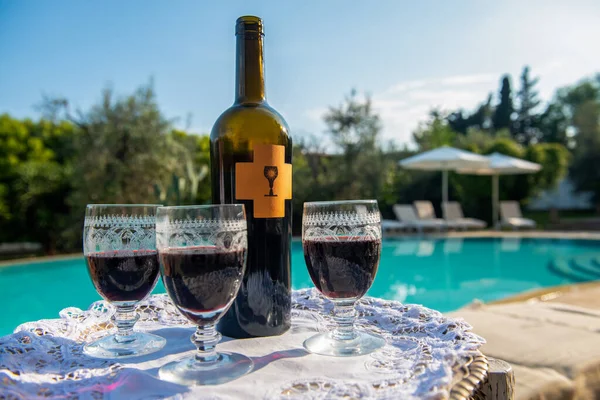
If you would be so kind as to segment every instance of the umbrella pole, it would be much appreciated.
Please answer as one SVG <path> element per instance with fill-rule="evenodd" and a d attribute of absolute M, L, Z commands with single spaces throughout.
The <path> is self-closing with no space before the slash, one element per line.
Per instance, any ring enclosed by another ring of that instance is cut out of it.
<path fill-rule="evenodd" d="M 496 229 L 500 228 L 500 224 L 498 211 L 499 201 L 499 175 L 495 173 L 492 177 L 492 186 L 493 218 L 493 222 Z"/>
<path fill-rule="evenodd" d="M 448 170 L 444 169 L 442 173 L 443 173 L 443 189 L 442 187 L 443 195 L 442 209 L 444 220 L 446 217 L 444 204 L 448 202 Z"/>

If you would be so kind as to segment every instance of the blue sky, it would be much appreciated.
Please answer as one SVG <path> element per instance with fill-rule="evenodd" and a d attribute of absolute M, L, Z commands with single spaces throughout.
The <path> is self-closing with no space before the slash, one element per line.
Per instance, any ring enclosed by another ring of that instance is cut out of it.
<path fill-rule="evenodd" d="M 530 64 L 533 74 L 541 77 L 539 88 L 543 99 L 549 99 L 555 88 L 600 71 L 600 53 L 597 49 L 600 36 L 600 2 L 592 0 L 554 1 L 399 1 L 304 0 L 300 1 L 189 1 L 128 0 L 84 1 L 0 0 L 0 111 L 20 117 L 37 115 L 34 106 L 44 94 L 65 96 L 75 106 L 85 108 L 98 100 L 102 88 L 110 84 L 117 93 L 126 94 L 153 76 L 161 107 L 169 118 L 180 117 L 180 126 L 191 115 L 191 129 L 197 133 L 208 132 L 217 116 L 232 103 L 234 90 L 234 22 L 239 15 L 254 14 L 264 18 L 265 30 L 267 99 L 285 116 L 295 135 L 321 134 L 324 128 L 321 117 L 327 106 L 339 104 L 352 87 L 370 93 L 384 124 L 384 137 L 402 143 L 409 142 L 412 131 L 432 107 L 472 109 L 491 91 L 496 92 L 501 73 L 511 73 L 516 85 L 522 65 Z"/>

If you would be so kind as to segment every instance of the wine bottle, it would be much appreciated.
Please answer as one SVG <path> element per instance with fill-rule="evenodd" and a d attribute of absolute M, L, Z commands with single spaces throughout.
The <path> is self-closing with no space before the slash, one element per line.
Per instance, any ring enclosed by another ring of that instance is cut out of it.
<path fill-rule="evenodd" d="M 286 122 L 281 115 L 268 105 L 265 94 L 263 52 L 263 24 L 260 18 L 253 16 L 242 16 L 236 21 L 236 95 L 234 104 L 217 119 L 211 132 L 211 171 L 213 204 L 241 203 L 245 205 L 248 227 L 248 250 L 246 271 L 238 294 L 232 306 L 219 323 L 218 328 L 223 335 L 238 338 L 278 335 L 287 331 L 291 323 L 291 276 L 292 168 L 292 143 Z"/>

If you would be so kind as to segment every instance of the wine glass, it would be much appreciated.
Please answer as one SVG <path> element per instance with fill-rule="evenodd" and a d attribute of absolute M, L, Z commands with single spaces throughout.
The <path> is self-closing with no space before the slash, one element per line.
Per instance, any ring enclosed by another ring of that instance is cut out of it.
<path fill-rule="evenodd" d="M 381 230 L 380 215 L 376 200 L 360 200 L 354 201 L 310 202 L 304 204 L 302 238 L 305 259 L 311 279 L 319 292 L 334 303 L 333 318 L 336 326 L 332 331 L 316 335 L 306 340 L 303 346 L 312 353 L 333 356 L 354 356 L 368 354 L 383 346 L 385 342 L 384 338 L 362 331 L 356 330 L 354 326 L 355 314 L 355 302 L 365 294 L 372 284 L 376 274 L 380 259 L 381 245 Z"/>
<path fill-rule="evenodd" d="M 133 328 L 139 317 L 135 311 L 137 303 L 146 298 L 156 285 L 159 274 L 159 264 L 155 238 L 155 223 L 156 211 L 159 205 L 92 205 L 87 205 L 84 226 L 83 249 L 89 273 L 97 292 L 117 309 L 111 319 L 117 328 L 116 334 L 107 336 L 84 346 L 84 353 L 97 358 L 118 358 L 145 355 L 160 350 L 166 343 L 165 339 L 156 335 L 134 331 Z"/>
<path fill-rule="evenodd" d="M 247 228 L 244 206 L 239 204 L 229 205 L 162 207 L 158 209 L 157 224 L 157 244 L 163 281 L 166 291 L 181 314 L 198 326 L 191 339 L 198 350 L 195 355 L 163 366 L 158 372 L 161 379 L 188 385 L 207 385 L 225 383 L 246 374 L 252 370 L 253 362 L 246 356 L 234 353 L 216 352 L 215 347 L 222 337 L 216 330 L 216 324 L 232 304 L 240 287 L 246 266 L 247 248 Z"/>

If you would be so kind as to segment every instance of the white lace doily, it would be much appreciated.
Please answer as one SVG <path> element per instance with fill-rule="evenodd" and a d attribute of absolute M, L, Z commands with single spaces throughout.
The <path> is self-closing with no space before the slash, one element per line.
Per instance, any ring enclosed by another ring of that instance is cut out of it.
<path fill-rule="evenodd" d="M 189 338 L 195 329 L 177 311 L 166 295 L 153 295 L 141 305 L 137 329 L 151 331 L 168 339 L 166 347 L 158 353 L 118 362 L 94 359 L 82 354 L 82 343 L 99 337 L 114 328 L 109 320 L 113 308 L 102 301 L 94 303 L 86 312 L 76 308 L 67 308 L 60 313 L 60 318 L 26 323 L 18 327 L 13 334 L 0 338 L 0 398 L 13 399 L 52 398 L 102 399 L 151 399 L 166 398 L 181 399 L 288 398 L 326 399 L 347 398 L 443 399 L 448 397 L 453 375 L 453 367 L 475 353 L 485 341 L 470 331 L 471 327 L 462 320 L 448 319 L 438 312 L 418 305 L 403 305 L 398 302 L 366 297 L 359 302 L 357 327 L 383 335 L 389 343 L 373 355 L 349 358 L 327 357 L 309 354 L 302 347 L 303 341 L 315 333 L 330 328 L 332 304 L 323 298 L 312 288 L 293 292 L 292 329 L 283 336 L 242 340 L 224 339 L 217 348 L 223 351 L 236 351 L 254 359 L 255 368 L 252 373 L 225 385 L 206 387 L 187 387 L 160 381 L 156 371 L 164 364 L 193 352 L 194 347 Z"/>

